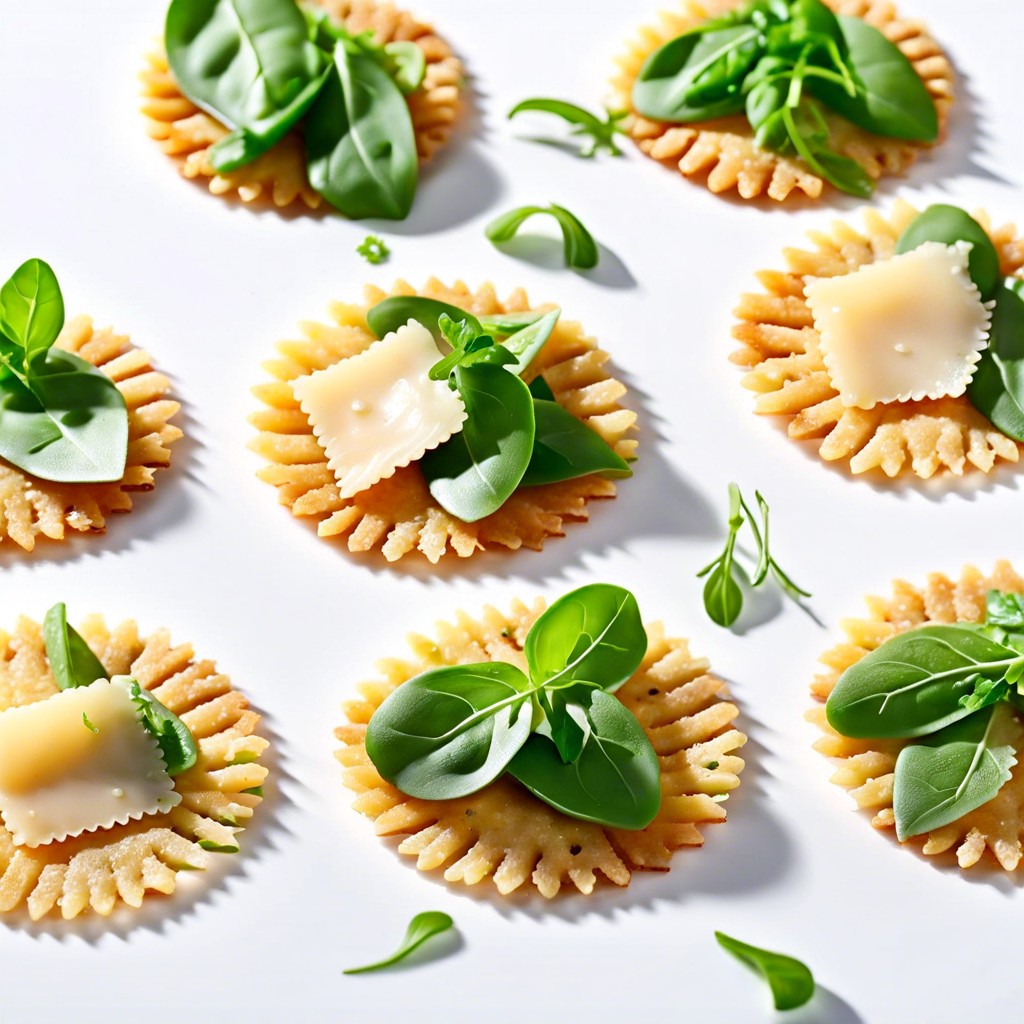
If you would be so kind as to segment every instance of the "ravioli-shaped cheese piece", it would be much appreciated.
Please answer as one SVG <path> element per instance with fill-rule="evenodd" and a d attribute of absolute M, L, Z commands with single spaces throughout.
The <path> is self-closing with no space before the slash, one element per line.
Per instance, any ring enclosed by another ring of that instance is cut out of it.
<path fill-rule="evenodd" d="M 119 677 L 112 681 L 98 680 L 88 686 L 68 689 L 42 701 L 0 712 L 0 813 L 16 845 L 36 846 L 137 819 L 147 814 L 169 810 L 181 800 L 166 769 L 156 738 L 141 725 L 139 709 L 130 697 L 130 680 Z"/>
<path fill-rule="evenodd" d="M 984 303 L 967 270 L 971 245 L 962 241 L 950 246 L 928 241 L 912 251 L 863 266 L 848 275 L 810 280 L 804 289 L 818 331 L 823 357 L 833 384 L 846 406 L 870 409 L 876 404 L 959 396 L 964 393 L 988 340 L 991 323 L 991 304 Z"/>
<path fill-rule="evenodd" d="M 362 353 L 293 381 L 294 394 L 324 449 L 343 498 L 349 498 L 419 458 L 459 431 L 467 416 L 461 397 L 443 381 L 429 380 L 428 371 L 442 358 L 431 332 L 413 319 L 407 324 L 374 343 Z"/>

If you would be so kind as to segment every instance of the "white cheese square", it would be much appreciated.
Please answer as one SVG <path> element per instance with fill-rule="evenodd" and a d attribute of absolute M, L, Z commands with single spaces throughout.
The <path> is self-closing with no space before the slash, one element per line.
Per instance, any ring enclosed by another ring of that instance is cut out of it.
<path fill-rule="evenodd" d="M 929 241 L 909 252 L 866 265 L 847 275 L 810 280 L 804 288 L 819 336 L 824 362 L 844 406 L 872 409 L 876 404 L 961 396 L 965 391 L 988 339 L 991 322 L 991 304 L 984 303 L 967 269 L 971 244 L 962 242 L 949 246 Z"/>
<path fill-rule="evenodd" d="M 446 382 L 429 380 L 428 372 L 443 357 L 430 332 L 416 321 L 412 321 L 373 344 L 362 353 L 293 381 L 293 392 L 328 457 L 343 498 L 349 498 L 419 458 L 459 431 L 467 416 L 461 397 Z"/>

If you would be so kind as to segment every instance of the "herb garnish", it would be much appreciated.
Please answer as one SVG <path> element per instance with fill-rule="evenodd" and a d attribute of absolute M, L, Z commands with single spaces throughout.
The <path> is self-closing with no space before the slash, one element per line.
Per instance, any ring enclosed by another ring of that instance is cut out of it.
<path fill-rule="evenodd" d="M 515 208 L 499 216 L 490 222 L 485 229 L 485 236 L 496 245 L 510 241 L 527 219 L 537 214 L 545 214 L 554 218 L 558 224 L 563 238 L 564 259 L 567 266 L 576 269 L 591 269 L 598 264 L 600 253 L 594 238 L 578 218 L 564 207 L 551 203 L 547 207 L 530 205 Z"/>
<path fill-rule="evenodd" d="M 759 587 L 771 574 L 783 591 L 794 600 L 811 595 L 794 583 L 778 564 L 769 549 L 769 506 L 759 491 L 754 492 L 761 519 L 760 529 L 737 484 L 729 483 L 728 535 L 723 553 L 697 573 L 698 579 L 707 576 L 703 594 L 705 608 L 710 618 L 719 625 L 727 627 L 732 625 L 740 615 L 743 605 L 743 592 L 739 581 L 742 573 L 734 559 L 737 536 L 745 523 L 750 527 L 757 550 L 758 559 L 754 572 L 749 576 L 751 587 Z"/>
<path fill-rule="evenodd" d="M 22 264 L 0 290 L 0 458 L 39 478 L 50 481 L 80 483 L 117 481 L 123 477 L 128 447 L 128 419 L 125 399 L 112 380 L 89 362 L 69 352 L 53 347 L 64 323 L 64 306 L 60 288 L 52 268 L 42 260 L 32 259 Z"/>
<path fill-rule="evenodd" d="M 291 0 L 172 0 L 167 14 L 165 36 L 169 64 L 184 95 L 232 130 L 210 149 L 211 164 L 220 172 L 235 170 L 260 156 L 300 125 L 311 186 L 348 218 L 376 217 L 403 219 L 409 212 L 417 189 L 418 162 L 414 132 L 405 94 L 421 87 L 426 61 L 418 45 L 406 41 L 377 45 L 371 31 L 354 35 L 322 13 L 304 12 Z"/>
<path fill-rule="evenodd" d="M 925 625 L 894 636 L 842 673 L 825 706 L 829 723 L 839 733 L 853 738 L 918 739 L 901 750 L 895 766 L 893 803 L 899 840 L 946 825 L 993 798 L 1007 780 L 1016 761 L 1016 749 L 1005 741 L 1005 722 L 1019 704 L 1024 676 L 1024 602 L 1019 595 L 991 591 L 987 597 L 987 618 L 983 625 L 968 623 Z"/>
<path fill-rule="evenodd" d="M 571 102 L 549 98 L 532 98 L 520 102 L 509 111 L 508 118 L 512 119 L 519 113 L 528 111 L 554 114 L 574 126 L 573 135 L 589 137 L 589 143 L 580 153 L 581 157 L 592 158 L 602 149 L 614 156 L 621 156 L 622 152 L 615 140 L 615 134 L 627 134 L 621 124 L 628 112 L 612 112 L 606 110 L 604 119 Z"/>
<path fill-rule="evenodd" d="M 94 734 L 99 734 L 99 728 L 92 723 L 89 719 L 86 712 L 83 711 L 82 716 L 82 720 L 85 727 Z"/>
<path fill-rule="evenodd" d="M 615 477 L 631 476 L 630 466 L 596 433 L 557 403 L 541 378 L 539 388 L 528 387 L 519 377 L 527 371 L 550 337 L 560 316 L 560 309 L 477 317 L 446 302 L 413 296 L 394 296 L 369 309 L 366 323 L 379 338 L 415 319 L 452 349 L 430 371 L 431 380 L 446 380 L 462 399 L 468 416 L 458 433 L 422 457 L 419 464 L 434 499 L 450 513 L 465 522 L 474 522 L 498 510 L 517 488 L 569 480 L 594 473 Z"/>
<path fill-rule="evenodd" d="M 657 815 L 661 800 L 659 759 L 635 716 L 611 694 L 637 671 L 648 645 L 634 595 L 620 587 L 598 583 L 574 591 L 552 604 L 531 627 L 523 647 L 530 675 L 504 662 L 449 666 L 422 673 L 398 687 L 371 717 L 365 738 L 367 753 L 381 775 L 411 797 L 442 800 L 461 797 L 480 790 L 507 771 L 543 801 L 570 816 L 618 828 L 642 829 Z"/>
<path fill-rule="evenodd" d="M 367 235 L 363 242 L 356 248 L 356 252 L 360 255 L 370 264 L 378 265 L 386 261 L 390 255 L 390 249 L 380 237 L 375 235 Z"/>
<path fill-rule="evenodd" d="M 803 962 L 795 958 L 747 944 L 716 930 L 715 936 L 720 946 L 744 963 L 758 971 L 769 984 L 775 1009 L 783 1011 L 797 1008 L 807 1003 L 814 996 L 815 984 L 813 974 Z"/>
<path fill-rule="evenodd" d="M 435 936 L 450 930 L 453 926 L 453 919 L 446 913 L 435 911 L 427 911 L 415 915 L 409 925 L 404 939 L 394 954 L 384 960 L 365 966 L 347 969 L 341 973 L 348 975 L 371 972 L 389 967 L 403 960 L 425 942 Z"/>
<path fill-rule="evenodd" d="M 874 180 L 860 164 L 832 149 L 831 134 L 822 105 L 875 135 L 932 143 L 938 137 L 938 118 L 934 102 L 908 59 L 875 28 L 859 17 L 833 14 L 820 0 L 750 0 L 739 7 L 672 40 L 653 53 L 642 67 L 631 96 L 635 109 L 646 117 L 669 123 L 692 123 L 743 113 L 754 130 L 756 144 L 762 148 L 799 157 L 815 173 L 843 191 L 866 198 L 874 189 Z"/>

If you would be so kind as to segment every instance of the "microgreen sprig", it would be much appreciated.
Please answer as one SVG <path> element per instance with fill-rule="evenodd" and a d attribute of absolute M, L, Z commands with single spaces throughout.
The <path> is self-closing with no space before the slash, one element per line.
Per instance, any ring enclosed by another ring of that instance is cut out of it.
<path fill-rule="evenodd" d="M 581 157 L 592 158 L 601 150 L 606 150 L 611 156 L 621 156 L 622 151 L 615 142 L 616 134 L 626 134 L 621 122 L 627 117 L 628 111 L 605 111 L 604 119 L 571 102 L 550 98 L 533 98 L 522 101 L 510 110 L 507 118 L 511 119 L 523 112 L 540 112 L 553 114 L 574 126 L 572 134 L 589 138 L 589 144 L 579 152 Z"/>
<path fill-rule="evenodd" d="M 391 252 L 384 240 L 375 235 L 369 235 L 357 246 L 356 252 L 372 265 L 378 265 L 386 262 Z"/>

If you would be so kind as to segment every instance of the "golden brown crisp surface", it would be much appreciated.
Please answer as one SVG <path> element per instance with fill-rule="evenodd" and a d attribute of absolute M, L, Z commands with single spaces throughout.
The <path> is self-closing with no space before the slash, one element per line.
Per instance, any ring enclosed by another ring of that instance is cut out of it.
<path fill-rule="evenodd" d="M 742 115 L 689 125 L 656 122 L 634 113 L 626 123 L 634 140 L 644 153 L 685 175 L 702 181 L 714 193 L 735 191 L 742 200 L 764 197 L 781 202 L 800 194 L 817 200 L 826 183 L 799 160 L 757 148 L 751 127 Z M 823 0 L 836 13 L 860 17 L 878 29 L 903 52 L 925 84 L 936 105 L 942 138 L 954 96 L 952 64 L 921 23 L 902 19 L 888 0 Z M 612 82 L 617 107 L 631 110 L 632 88 L 646 59 L 666 42 L 737 6 L 738 0 L 683 0 L 670 12 L 663 12 L 659 24 L 643 28 L 618 60 L 618 68 Z M 824 109 L 836 151 L 860 163 L 872 178 L 904 173 L 927 145 L 873 135 Z"/>
<path fill-rule="evenodd" d="M 66 538 L 68 530 L 89 533 L 104 533 L 108 515 L 132 510 L 132 492 L 153 490 L 156 471 L 170 466 L 169 445 L 182 436 L 181 430 L 170 422 L 180 408 L 179 403 L 167 397 L 171 382 L 152 367 L 148 354 L 108 328 L 94 329 L 91 319 L 82 315 L 67 322 L 55 345 L 90 362 L 114 381 L 127 403 L 129 435 L 125 474 L 119 482 L 70 484 L 40 480 L 0 459 L 0 551 L 8 538 L 26 551 L 32 551 L 39 537 L 60 541 Z"/>
<path fill-rule="evenodd" d="M 815 679 L 810 690 L 820 703 L 806 715 L 823 733 L 814 748 L 835 760 L 836 768 L 831 781 L 849 790 L 859 808 L 870 811 L 875 829 L 896 831 L 892 801 L 895 760 L 906 741 L 851 739 L 837 733 L 827 722 L 824 704 L 842 672 L 894 635 L 928 623 L 984 622 L 986 592 L 991 589 L 1024 594 L 1024 581 L 1008 562 L 998 562 L 989 576 L 968 565 L 957 581 L 938 573 L 931 574 L 923 587 L 896 580 L 891 598 L 869 597 L 867 618 L 847 619 L 841 624 L 847 640 L 825 653 L 820 660 L 827 670 Z M 987 849 L 1005 871 L 1015 871 L 1021 859 L 1021 836 L 1024 831 L 1024 761 L 1019 759 L 1009 780 L 992 800 L 948 825 L 903 842 L 931 857 L 954 852 L 959 866 L 965 869 L 976 865 Z M 1007 738 L 1019 751 L 1024 743 L 1024 723 L 1016 719 L 1016 736 Z"/>
<path fill-rule="evenodd" d="M 0 913 L 26 909 L 33 920 L 58 912 L 67 920 L 89 910 L 108 916 L 118 904 L 139 908 L 148 892 L 173 893 L 179 870 L 207 868 L 211 862 L 210 848 L 238 849 L 237 835 L 263 799 L 249 790 L 262 785 L 268 770 L 258 763 L 269 742 L 255 733 L 260 717 L 211 661 L 196 658 L 190 644 L 172 645 L 166 629 L 140 639 L 136 624 L 129 620 L 110 630 L 100 616 L 91 616 L 78 629 L 110 675 L 130 675 L 184 721 L 198 742 L 199 756 L 196 765 L 173 779 L 182 802 L 168 812 L 148 815 L 139 820 L 33 848 L 14 845 L 10 834 L 0 823 Z M 0 631 L 0 711 L 47 698 L 58 691 L 46 658 L 40 626 L 23 616 L 11 634 Z"/>
<path fill-rule="evenodd" d="M 410 636 L 413 660 L 389 659 L 379 664 L 383 678 L 359 685 L 360 698 L 344 705 L 349 722 L 335 732 L 344 745 L 336 755 L 344 767 L 344 784 L 358 794 L 353 807 L 373 820 L 378 836 L 401 837 L 397 852 L 416 857 L 419 871 L 442 871 L 445 881 L 474 885 L 489 877 L 502 896 L 530 883 L 548 899 L 573 887 L 585 895 L 593 892 L 599 876 L 621 887 L 629 884 L 633 870 L 668 870 L 675 850 L 704 843 L 700 826 L 726 820 L 726 806 L 717 799 L 737 787 L 744 763 L 736 752 L 747 740 L 732 724 L 739 710 L 727 700 L 725 682 L 708 673 L 708 661 L 691 656 L 686 640 L 667 638 L 660 624 L 648 627 L 648 651 L 638 672 L 615 694 L 639 719 L 660 758 L 662 778 L 662 808 L 653 822 L 641 831 L 618 830 L 562 815 L 506 776 L 462 800 L 426 801 L 408 797 L 382 779 L 368 758 L 363 741 L 370 716 L 397 686 L 416 675 L 439 666 L 498 660 L 523 666 L 522 648 L 527 632 L 545 606 L 541 600 L 531 608 L 517 601 L 507 616 L 488 606 L 479 620 L 461 612 L 454 623 L 438 623 L 436 641 L 420 635 Z"/>
<path fill-rule="evenodd" d="M 267 199 L 280 208 L 302 203 L 307 209 L 317 209 L 324 200 L 308 183 L 301 137 L 294 131 L 254 162 L 228 173 L 216 173 L 209 160 L 209 148 L 228 132 L 227 128 L 184 97 L 175 82 L 162 46 L 147 55 L 147 68 L 140 74 L 147 132 L 177 164 L 182 174 L 188 179 L 207 179 L 210 192 L 248 202 Z M 407 97 L 421 166 L 446 144 L 463 107 L 463 66 L 448 44 L 428 25 L 389 3 L 375 0 L 313 0 L 353 33 L 371 30 L 380 46 L 392 41 L 413 41 L 421 48 L 427 61 L 424 81 L 420 88 Z"/>
<path fill-rule="evenodd" d="M 758 394 L 754 409 L 760 414 L 786 417 L 789 436 L 797 441 L 819 440 L 818 451 L 823 461 L 845 463 L 853 474 L 879 470 L 890 477 L 908 473 L 925 479 L 942 470 L 959 476 L 973 467 L 987 473 L 1000 461 L 1017 462 L 1021 446 L 997 430 L 966 397 L 879 404 L 869 410 L 844 406 L 827 372 L 804 289 L 807 279 L 849 274 L 861 266 L 890 257 L 902 232 L 919 211 L 904 201 L 897 201 L 889 218 L 870 208 L 864 212 L 864 228 L 859 230 L 839 220 L 828 230 L 810 234 L 814 249 L 785 249 L 786 269 L 762 271 L 757 276 L 765 291 L 743 294 L 735 313 L 739 321 L 731 333 L 742 344 L 730 359 L 747 370 L 742 385 Z M 994 228 L 984 212 L 974 214 L 990 235 L 1000 255 L 1002 273 L 1018 275 L 1024 263 L 1024 243 L 1011 225 Z"/>
<path fill-rule="evenodd" d="M 616 485 L 598 474 L 559 483 L 519 488 L 498 511 L 474 523 L 464 523 L 443 510 L 432 498 L 415 462 L 349 499 L 341 498 L 325 454 L 292 392 L 292 380 L 365 350 L 376 338 L 365 325 L 368 310 L 389 295 L 416 294 L 451 303 L 478 316 L 531 309 L 526 293 L 518 289 L 502 302 L 488 283 L 473 291 L 460 281 L 449 287 L 432 278 L 420 291 L 399 280 L 389 292 L 368 285 L 363 304 L 335 303 L 331 309 L 333 324 L 302 323 L 303 338 L 278 344 L 278 357 L 264 365 L 274 380 L 253 389 L 265 407 L 250 418 L 259 433 L 250 446 L 270 463 L 258 475 L 278 488 L 279 498 L 296 516 L 315 518 L 321 538 L 344 540 L 351 552 L 379 551 L 391 562 L 417 550 L 434 564 L 451 549 L 462 558 L 492 547 L 541 549 L 547 538 L 562 535 L 565 520 L 587 520 L 589 500 L 614 497 Z M 624 459 L 634 457 L 637 442 L 631 437 L 637 415 L 619 404 L 627 389 L 605 369 L 609 358 L 577 323 L 561 318 L 524 380 L 542 372 L 560 404 L 594 431 Z"/>

